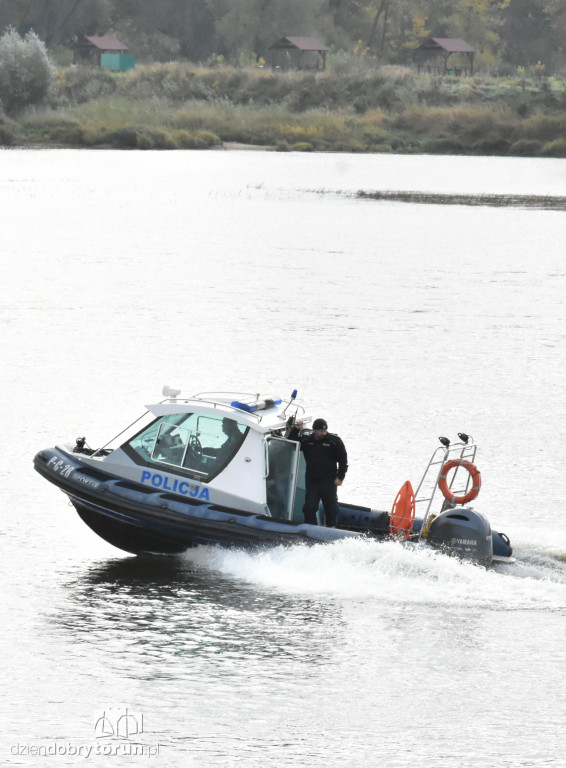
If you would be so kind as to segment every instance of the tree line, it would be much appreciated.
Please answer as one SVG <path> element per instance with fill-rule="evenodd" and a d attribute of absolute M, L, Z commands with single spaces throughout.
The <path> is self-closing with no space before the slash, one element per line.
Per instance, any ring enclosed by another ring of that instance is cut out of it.
<path fill-rule="evenodd" d="M 141 61 L 186 59 L 197 63 L 223 59 L 231 64 L 248 64 L 267 55 L 268 47 L 282 36 L 311 36 L 322 40 L 337 56 L 350 54 L 381 64 L 408 64 L 415 49 L 426 37 L 463 38 L 477 50 L 477 67 L 492 74 L 510 74 L 522 68 L 541 67 L 549 74 L 566 71 L 566 0 L 2 0 L 0 7 L 0 33 L 10 27 L 23 36 L 33 31 L 53 55 L 63 62 L 77 36 L 111 34 L 121 39 Z"/>

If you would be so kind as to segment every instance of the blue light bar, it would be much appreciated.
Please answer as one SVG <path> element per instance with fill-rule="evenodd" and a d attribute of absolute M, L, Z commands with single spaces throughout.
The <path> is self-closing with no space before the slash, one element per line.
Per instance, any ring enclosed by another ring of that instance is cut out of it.
<path fill-rule="evenodd" d="M 239 401 L 232 401 L 231 406 L 247 412 L 254 412 L 258 410 L 264 410 L 275 406 L 281 404 L 281 398 L 268 399 L 270 398 L 261 401 L 257 401 L 250 403 L 243 403 Z"/>

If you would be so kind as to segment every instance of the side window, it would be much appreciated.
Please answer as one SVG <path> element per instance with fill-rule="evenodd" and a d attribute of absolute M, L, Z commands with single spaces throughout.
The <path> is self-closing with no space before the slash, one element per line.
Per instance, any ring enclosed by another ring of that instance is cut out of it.
<path fill-rule="evenodd" d="M 198 419 L 196 454 L 192 459 L 196 470 L 205 471 L 207 475 L 215 474 L 233 458 L 241 446 L 249 428 L 229 418 L 201 416 Z"/>
<path fill-rule="evenodd" d="M 137 453 L 146 462 L 169 465 L 183 469 L 205 481 L 218 473 L 236 454 L 243 442 L 248 430 L 246 426 L 228 418 L 193 414 L 176 414 L 158 419 L 140 433 L 126 445 Z"/>

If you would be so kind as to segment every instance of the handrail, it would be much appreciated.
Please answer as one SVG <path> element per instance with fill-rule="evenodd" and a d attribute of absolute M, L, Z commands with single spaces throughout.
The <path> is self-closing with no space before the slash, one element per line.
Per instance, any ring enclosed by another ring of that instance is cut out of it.
<path fill-rule="evenodd" d="M 229 411 L 236 411 L 245 415 L 254 417 L 259 424 L 261 420 L 260 416 L 255 412 L 246 411 L 246 410 L 234 407 L 227 401 L 222 402 L 217 400 L 206 400 L 199 397 L 190 397 L 188 398 L 166 398 L 158 403 L 161 404 L 176 404 L 176 403 L 188 405 L 194 403 L 198 403 L 215 407 L 213 408 L 221 407 L 225 408 Z"/>
<path fill-rule="evenodd" d="M 93 452 L 92 457 L 103 455 L 103 451 L 105 451 L 108 445 L 109 445 L 118 439 L 121 435 L 125 433 L 129 430 L 139 421 L 150 412 L 146 410 L 136 419 L 123 429 L 116 435 L 109 440 L 101 447 L 97 449 Z"/>
<path fill-rule="evenodd" d="M 419 503 L 428 502 L 423 518 L 422 524 L 418 536 L 419 542 L 423 537 L 423 532 L 427 530 L 427 523 L 431 513 L 432 504 L 438 489 L 438 484 L 442 470 L 449 456 L 459 452 L 459 458 L 468 458 L 473 464 L 477 451 L 477 447 L 473 441 L 467 443 L 463 442 L 454 443 L 444 447 L 440 447 L 435 450 L 432 455 L 415 492 L 415 504 Z M 431 468 L 439 465 L 434 482 L 431 495 L 428 497 L 418 498 L 418 495 L 428 475 Z M 459 467 L 454 472 L 450 485 L 452 489 Z M 464 493 L 467 493 L 471 478 L 468 474 L 468 476 Z M 443 458 L 436 458 L 440 454 Z"/>
<path fill-rule="evenodd" d="M 250 411 L 233 406 L 232 402 L 235 398 L 248 397 L 261 397 L 256 393 L 234 392 L 202 392 L 189 397 L 168 397 L 159 402 L 160 404 L 171 403 L 179 403 L 188 404 L 196 402 L 215 407 L 225 407 L 237 412 L 252 416 L 256 419 L 257 423 L 261 423 L 262 419 L 266 414 L 265 410 L 255 411 Z M 292 399 L 285 399 L 281 398 L 280 406 L 286 406 L 284 410 L 292 404 L 295 408 L 295 414 L 299 411 L 305 413 L 304 407 Z M 225 395 L 226 398 L 213 397 Z"/>
<path fill-rule="evenodd" d="M 265 465 L 265 469 L 264 480 L 268 479 L 270 469 L 269 464 L 269 457 L 268 444 L 265 435 L 262 440 L 264 448 Z"/>

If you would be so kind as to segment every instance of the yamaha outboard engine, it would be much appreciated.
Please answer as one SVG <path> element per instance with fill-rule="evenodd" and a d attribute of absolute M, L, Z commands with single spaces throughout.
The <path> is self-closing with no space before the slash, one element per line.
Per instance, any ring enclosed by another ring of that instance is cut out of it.
<path fill-rule="evenodd" d="M 477 511 L 467 508 L 453 508 L 440 514 L 432 520 L 427 537 L 428 544 L 434 548 L 445 549 L 448 553 L 472 560 L 486 566 L 491 564 L 493 556 L 493 545 L 491 527 L 487 519 Z"/>

